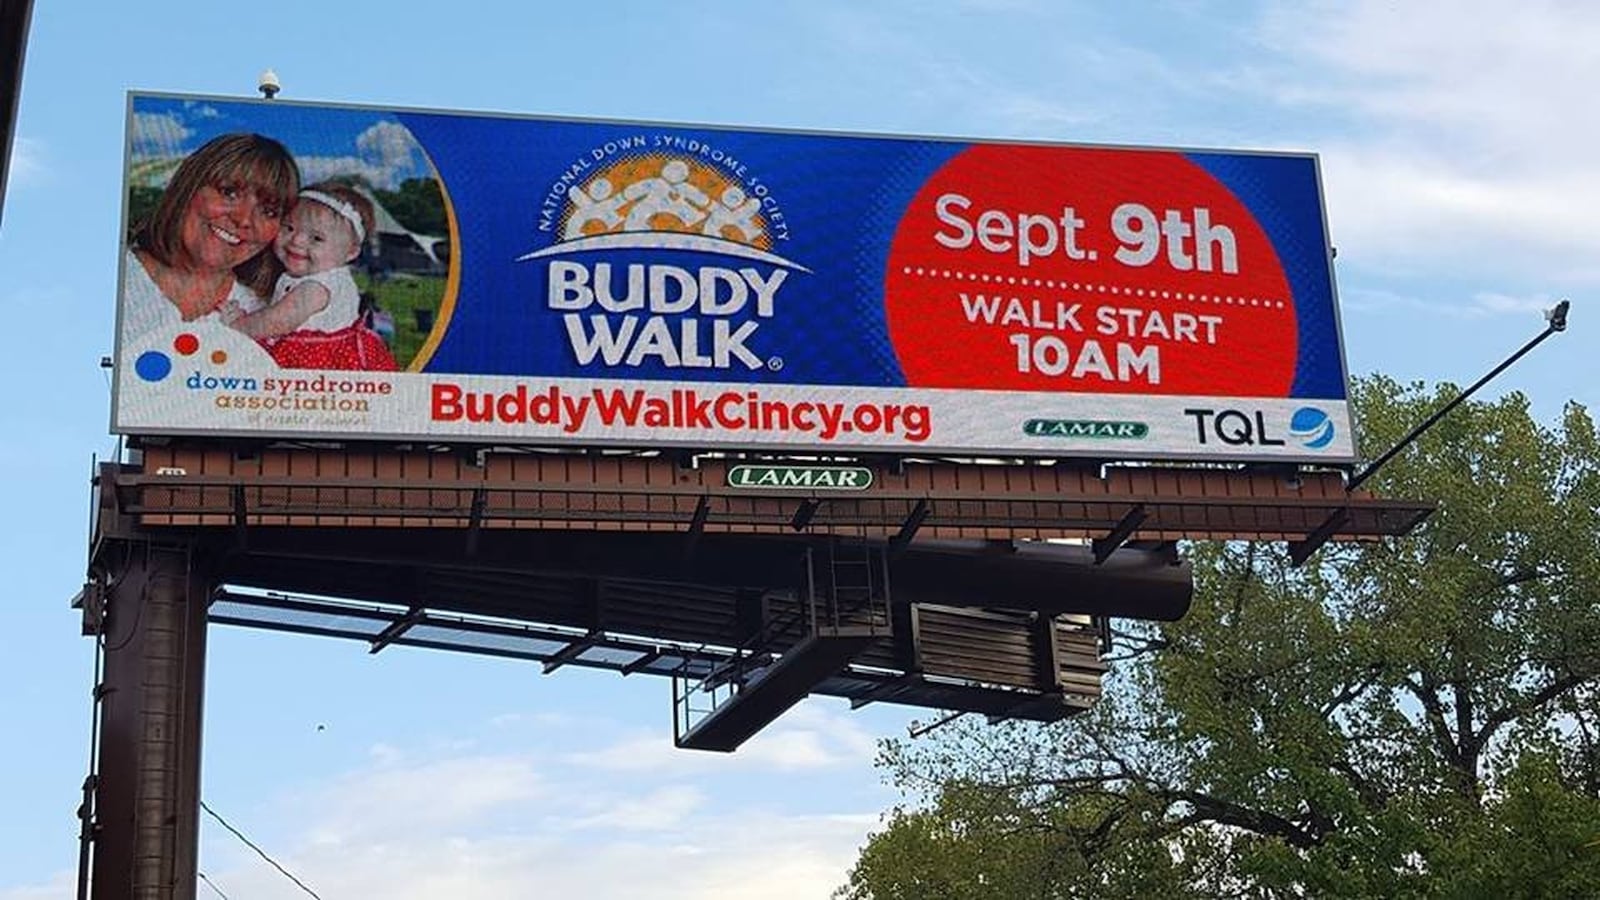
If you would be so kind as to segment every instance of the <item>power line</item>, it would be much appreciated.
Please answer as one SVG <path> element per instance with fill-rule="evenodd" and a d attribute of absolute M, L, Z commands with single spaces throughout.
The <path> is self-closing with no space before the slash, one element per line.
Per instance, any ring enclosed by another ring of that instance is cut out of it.
<path fill-rule="evenodd" d="M 229 900 L 228 896 L 209 879 L 203 871 L 197 871 L 198 877 L 203 882 L 223 900 Z"/>
<path fill-rule="evenodd" d="M 317 900 L 323 900 L 320 896 L 281 865 L 257 845 L 213 810 L 202 800 L 200 804 L 201 808 L 226 829 L 306 893 Z"/>

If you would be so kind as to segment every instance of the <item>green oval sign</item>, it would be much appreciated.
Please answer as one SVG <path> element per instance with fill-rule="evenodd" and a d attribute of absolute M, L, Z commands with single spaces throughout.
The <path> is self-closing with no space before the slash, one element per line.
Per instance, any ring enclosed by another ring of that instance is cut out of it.
<path fill-rule="evenodd" d="M 811 490 L 865 490 L 873 484 L 873 471 L 864 467 L 788 465 L 738 465 L 728 469 L 727 481 L 728 487 L 756 489 Z"/>
<path fill-rule="evenodd" d="M 1148 427 L 1144 422 L 1128 421 L 1056 419 L 1028 419 L 1023 426 L 1024 433 L 1036 437 L 1138 440 L 1148 436 Z"/>

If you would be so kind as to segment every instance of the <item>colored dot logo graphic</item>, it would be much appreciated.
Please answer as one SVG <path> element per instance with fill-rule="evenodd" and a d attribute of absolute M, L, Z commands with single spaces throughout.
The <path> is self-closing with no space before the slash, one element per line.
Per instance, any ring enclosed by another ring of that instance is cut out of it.
<path fill-rule="evenodd" d="M 1294 412 L 1290 424 L 1290 434 L 1304 446 L 1310 449 L 1322 449 L 1331 443 L 1335 435 L 1335 425 L 1323 410 L 1312 407 L 1302 407 Z"/>
<path fill-rule="evenodd" d="M 135 363 L 135 371 L 139 377 L 148 382 L 158 382 L 164 379 L 171 373 L 172 367 L 171 359 L 164 353 L 157 351 L 147 351 L 139 356 Z"/>
<path fill-rule="evenodd" d="M 563 241 L 623 232 L 672 232 L 701 235 L 728 240 L 765 250 L 773 248 L 761 196 L 753 196 L 733 176 L 714 165 L 670 155 L 649 153 L 622 159 L 580 185 L 570 188 L 562 221 Z M 764 196 L 766 189 L 762 186 L 751 190 Z"/>
<path fill-rule="evenodd" d="M 169 376 L 173 369 L 173 359 L 166 352 L 151 350 L 143 353 L 136 359 L 134 366 L 135 373 L 142 379 L 148 382 L 160 382 Z M 177 335 L 172 342 L 172 352 L 181 357 L 192 357 L 201 351 L 200 339 L 193 333 L 185 332 Z M 228 358 L 226 351 L 218 349 L 209 354 L 209 361 L 215 365 L 224 365 Z"/>

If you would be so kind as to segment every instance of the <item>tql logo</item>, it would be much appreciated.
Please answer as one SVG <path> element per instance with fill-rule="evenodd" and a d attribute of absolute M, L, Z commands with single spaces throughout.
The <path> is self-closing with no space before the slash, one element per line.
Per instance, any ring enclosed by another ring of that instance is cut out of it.
<path fill-rule="evenodd" d="M 1301 407 L 1293 413 L 1290 424 L 1290 434 L 1307 448 L 1320 450 L 1328 446 L 1334 439 L 1336 432 L 1335 425 L 1326 412 L 1314 407 Z"/>
<path fill-rule="evenodd" d="M 1182 410 L 1185 415 L 1191 417 L 1195 421 L 1197 442 L 1203 446 L 1214 440 L 1229 446 L 1282 446 L 1286 443 L 1284 439 L 1272 436 L 1267 426 L 1266 415 L 1261 409 L 1249 412 L 1233 409 L 1216 410 L 1196 408 Z"/>

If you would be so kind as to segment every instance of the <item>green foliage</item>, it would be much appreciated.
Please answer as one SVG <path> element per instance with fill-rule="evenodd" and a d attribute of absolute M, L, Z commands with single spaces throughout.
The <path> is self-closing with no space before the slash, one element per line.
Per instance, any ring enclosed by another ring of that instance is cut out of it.
<path fill-rule="evenodd" d="M 436 323 L 445 288 L 445 279 L 440 276 L 427 276 L 403 274 L 376 280 L 357 270 L 354 276 L 359 290 L 372 295 L 378 308 L 387 312 L 394 318 L 395 333 L 390 342 L 390 349 L 398 364 L 404 369 L 414 359 L 428 336 L 428 331 L 421 328 L 421 322 Z"/>
<path fill-rule="evenodd" d="M 127 226 L 130 232 L 139 227 L 154 211 L 159 202 L 163 192 L 162 188 L 157 188 L 134 185 L 129 190 L 127 217 Z"/>
<path fill-rule="evenodd" d="M 333 180 L 366 187 L 401 225 L 415 233 L 436 236 L 448 236 L 448 222 L 442 190 L 438 181 L 432 178 L 413 178 L 404 180 L 396 191 L 373 188 L 362 176 L 350 175 L 338 177 Z M 129 188 L 128 209 L 128 223 L 130 228 L 135 227 L 152 212 L 159 201 L 164 188 L 134 185 Z"/>
<path fill-rule="evenodd" d="M 1052 727 L 951 724 L 920 740 L 887 742 L 881 764 L 909 799 L 868 842 L 839 897 L 856 900 L 932 897 L 1600 897 L 1600 443 L 1586 410 L 1571 405 L 1555 428 L 1534 423 L 1524 398 L 1514 395 L 1491 402 L 1466 403 L 1388 466 L 1370 486 L 1381 495 L 1436 499 L 1440 508 L 1410 537 L 1391 541 L 1330 546 L 1307 568 L 1292 569 L 1281 549 L 1260 544 L 1190 545 L 1197 581 L 1195 607 L 1177 624 L 1132 623 L 1121 633 L 1105 700 L 1082 716 Z M 1369 457 L 1386 448 L 1456 392 L 1374 378 L 1356 385 Z"/>
<path fill-rule="evenodd" d="M 413 232 L 426 235 L 443 236 L 448 235 L 448 224 L 442 191 L 438 181 L 432 178 L 412 178 L 404 180 L 397 191 L 374 189 L 374 195 L 402 226 Z"/>

